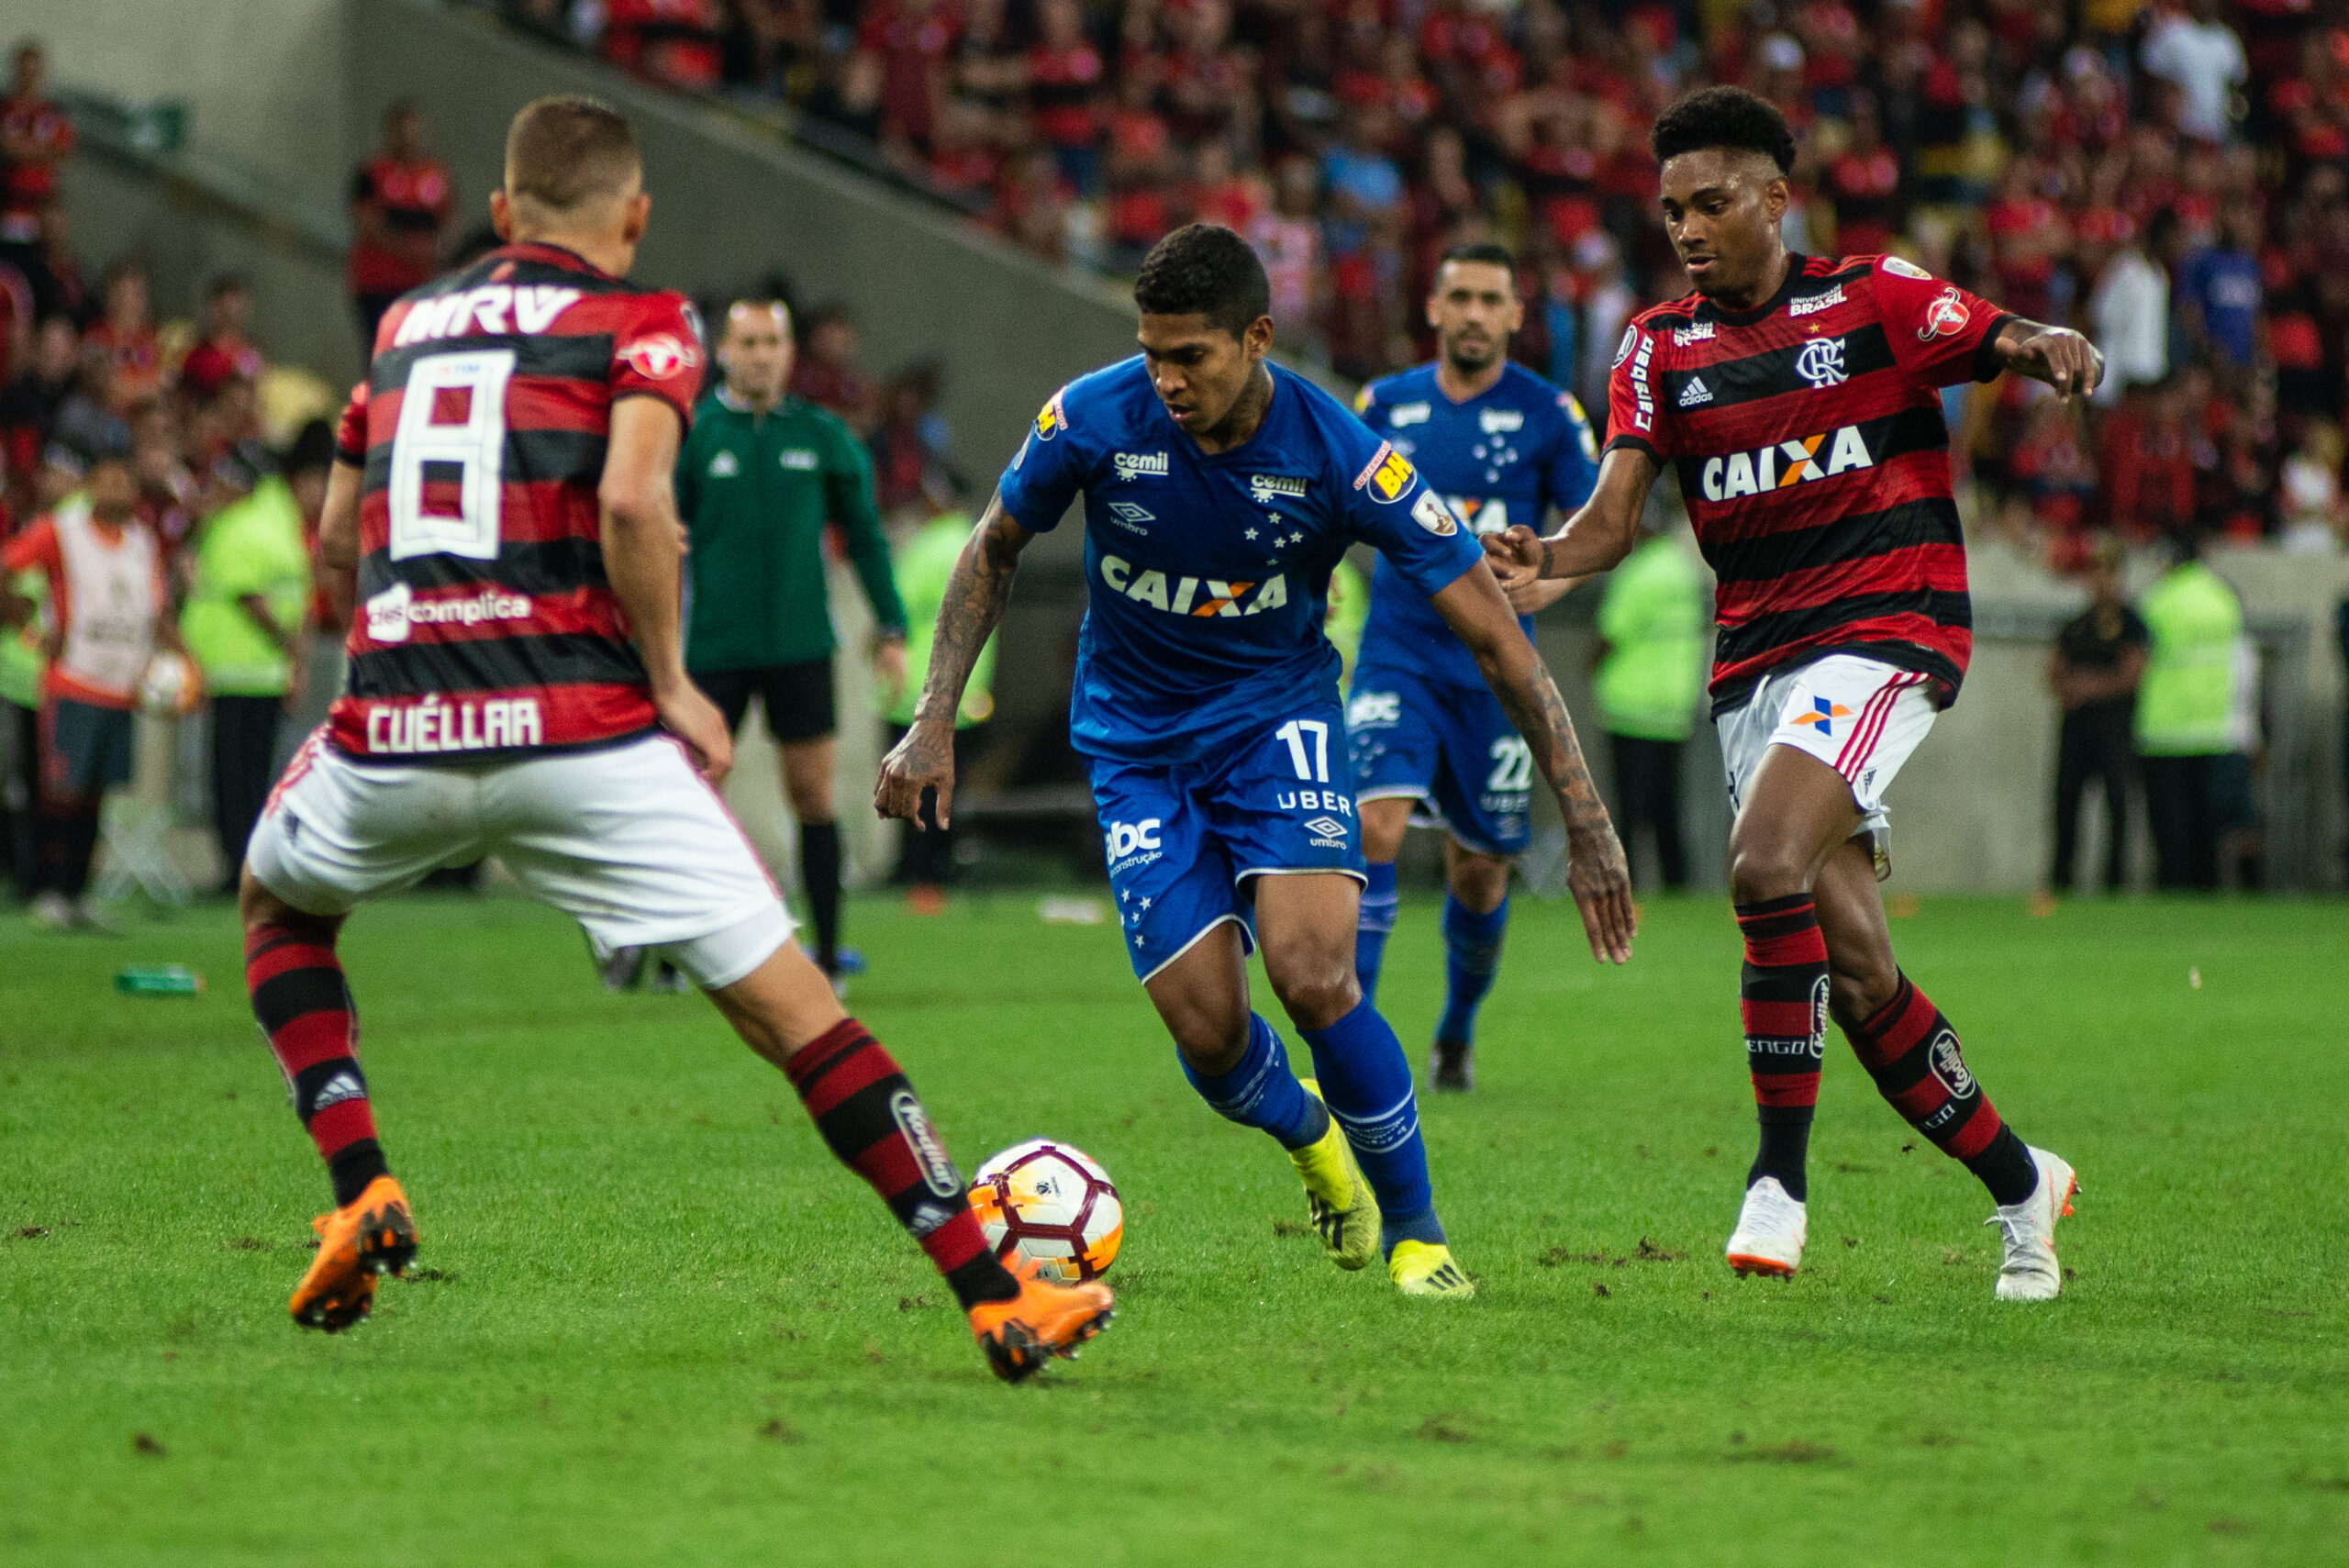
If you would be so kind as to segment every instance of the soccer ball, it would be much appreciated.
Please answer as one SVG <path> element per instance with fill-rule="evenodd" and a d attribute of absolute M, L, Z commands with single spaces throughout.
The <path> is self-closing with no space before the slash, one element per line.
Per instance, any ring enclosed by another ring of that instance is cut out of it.
<path fill-rule="evenodd" d="M 150 715 L 161 717 L 184 716 L 194 711 L 201 700 L 203 688 L 199 674 L 186 660 L 175 653 L 165 650 L 155 654 L 146 667 L 141 679 L 139 693 L 140 706 Z"/>
<path fill-rule="evenodd" d="M 1038 1138 L 1004 1150 L 979 1165 L 969 1195 L 986 1241 L 996 1256 L 1008 1262 L 1014 1253 L 1036 1261 L 1041 1277 L 1064 1284 L 1091 1280 L 1105 1273 L 1118 1253 L 1122 1237 L 1122 1208 L 1114 1184 L 1099 1163 L 1071 1145 Z"/>

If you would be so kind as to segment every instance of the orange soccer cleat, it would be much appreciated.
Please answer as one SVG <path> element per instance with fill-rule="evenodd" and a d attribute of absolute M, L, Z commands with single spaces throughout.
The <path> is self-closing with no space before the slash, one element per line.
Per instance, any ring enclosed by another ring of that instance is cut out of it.
<path fill-rule="evenodd" d="M 1020 1295 L 1008 1301 L 979 1303 L 968 1311 L 973 1330 L 997 1377 L 1016 1384 L 1038 1371 L 1053 1356 L 1074 1359 L 1078 1347 L 1107 1327 L 1113 1317 L 1113 1296 L 1107 1286 L 1096 1281 L 1063 1287 L 1040 1279 L 1035 1261 L 1024 1258 L 1007 1262 L 1021 1283 Z"/>
<path fill-rule="evenodd" d="M 371 1313 L 377 1275 L 402 1273 L 417 1250 L 417 1237 L 406 1195 L 395 1178 L 387 1174 L 374 1178 L 356 1200 L 312 1221 L 320 1240 L 316 1257 L 291 1298 L 290 1312 L 297 1324 L 332 1333 L 352 1326 Z"/>

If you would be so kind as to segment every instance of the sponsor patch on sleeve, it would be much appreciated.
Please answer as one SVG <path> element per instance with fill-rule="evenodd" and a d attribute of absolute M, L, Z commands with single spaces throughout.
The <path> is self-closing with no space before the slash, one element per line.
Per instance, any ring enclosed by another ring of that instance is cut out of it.
<path fill-rule="evenodd" d="M 638 339 L 621 350 L 619 357 L 640 374 L 651 381 L 664 381 L 699 365 L 699 351 L 697 346 L 672 333 L 661 332 Z"/>
<path fill-rule="evenodd" d="M 1382 503 L 1392 504 L 1409 489 L 1417 473 L 1409 461 L 1388 443 L 1383 442 L 1353 483 L 1356 489 L 1367 488 L 1374 498 Z"/>
<path fill-rule="evenodd" d="M 1610 369 L 1620 367 L 1631 354 L 1639 340 L 1639 332 L 1636 325 L 1627 326 L 1610 365 Z"/>
<path fill-rule="evenodd" d="M 1459 522 L 1445 502 L 1431 490 L 1423 490 L 1411 509 L 1411 516 L 1424 529 L 1438 537 L 1451 537 L 1459 531 Z"/>
<path fill-rule="evenodd" d="M 1035 420 L 1036 439 L 1048 442 L 1069 427 L 1063 406 L 1064 390 L 1055 393 L 1040 412 Z"/>
<path fill-rule="evenodd" d="M 1932 275 L 1913 263 L 1896 256 L 1887 256 L 1882 259 L 1882 265 L 1885 271 L 1898 276 L 1918 281 L 1932 281 Z"/>
<path fill-rule="evenodd" d="M 1927 309 L 1922 325 L 1917 330 L 1919 341 L 1931 341 L 1938 336 L 1957 334 L 1965 329 L 1970 321 L 1970 311 L 1954 285 L 1944 289 Z"/>

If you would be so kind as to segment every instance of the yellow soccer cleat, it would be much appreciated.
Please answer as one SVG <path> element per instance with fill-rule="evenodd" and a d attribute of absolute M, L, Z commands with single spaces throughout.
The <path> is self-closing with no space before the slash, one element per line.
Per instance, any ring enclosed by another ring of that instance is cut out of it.
<path fill-rule="evenodd" d="M 1322 1138 L 1307 1148 L 1290 1151 L 1290 1157 L 1305 1185 L 1310 1219 L 1336 1266 L 1348 1271 L 1363 1270 L 1374 1260 L 1379 1247 L 1381 1218 L 1375 1195 L 1356 1162 L 1342 1129 L 1333 1115 Z M 1305 1091 L 1320 1100 L 1316 1080 L 1301 1080 Z"/>
<path fill-rule="evenodd" d="M 1475 1284 L 1456 1264 L 1447 1246 L 1407 1240 L 1397 1242 L 1387 1262 L 1391 1280 L 1405 1296 L 1464 1300 L 1475 1296 Z"/>
<path fill-rule="evenodd" d="M 320 1240 L 316 1256 L 290 1300 L 290 1312 L 296 1323 L 332 1333 L 349 1328 L 370 1314 L 378 1274 L 402 1273 L 416 1250 L 418 1240 L 405 1195 L 393 1176 L 376 1176 L 356 1200 L 312 1221 Z"/>

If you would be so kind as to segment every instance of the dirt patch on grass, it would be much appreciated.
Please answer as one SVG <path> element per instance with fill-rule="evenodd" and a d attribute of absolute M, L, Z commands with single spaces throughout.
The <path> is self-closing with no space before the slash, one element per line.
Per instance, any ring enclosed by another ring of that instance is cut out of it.
<path fill-rule="evenodd" d="M 1787 1463 L 1805 1463 L 1822 1462 L 1833 1459 L 1836 1451 L 1831 1446 L 1809 1442 L 1801 1440 L 1790 1440 L 1782 1443 L 1742 1448 L 1727 1457 L 1736 1461 Z"/>
<path fill-rule="evenodd" d="M 134 1453 L 159 1459 L 166 1456 L 168 1450 L 151 1434 L 143 1430 L 133 1434 L 131 1444 Z"/>
<path fill-rule="evenodd" d="M 1475 1439 L 1470 1426 L 1472 1418 L 1461 1412 L 1439 1412 L 1425 1418 L 1417 1430 L 1417 1436 L 1423 1440 L 1443 1443 L 1463 1444 L 1473 1442 Z"/>
<path fill-rule="evenodd" d="M 11 1233 L 11 1240 L 28 1240 L 43 1238 L 52 1234 L 50 1227 L 34 1225 L 19 1228 Z"/>
<path fill-rule="evenodd" d="M 1631 1251 L 1619 1255 L 1604 1251 L 1575 1251 L 1562 1246 L 1552 1246 L 1537 1256 L 1537 1262 L 1547 1268 L 1571 1263 L 1623 1267 L 1635 1262 L 1668 1262 L 1685 1261 L 1688 1255 L 1686 1251 L 1663 1247 L 1643 1235 Z"/>

